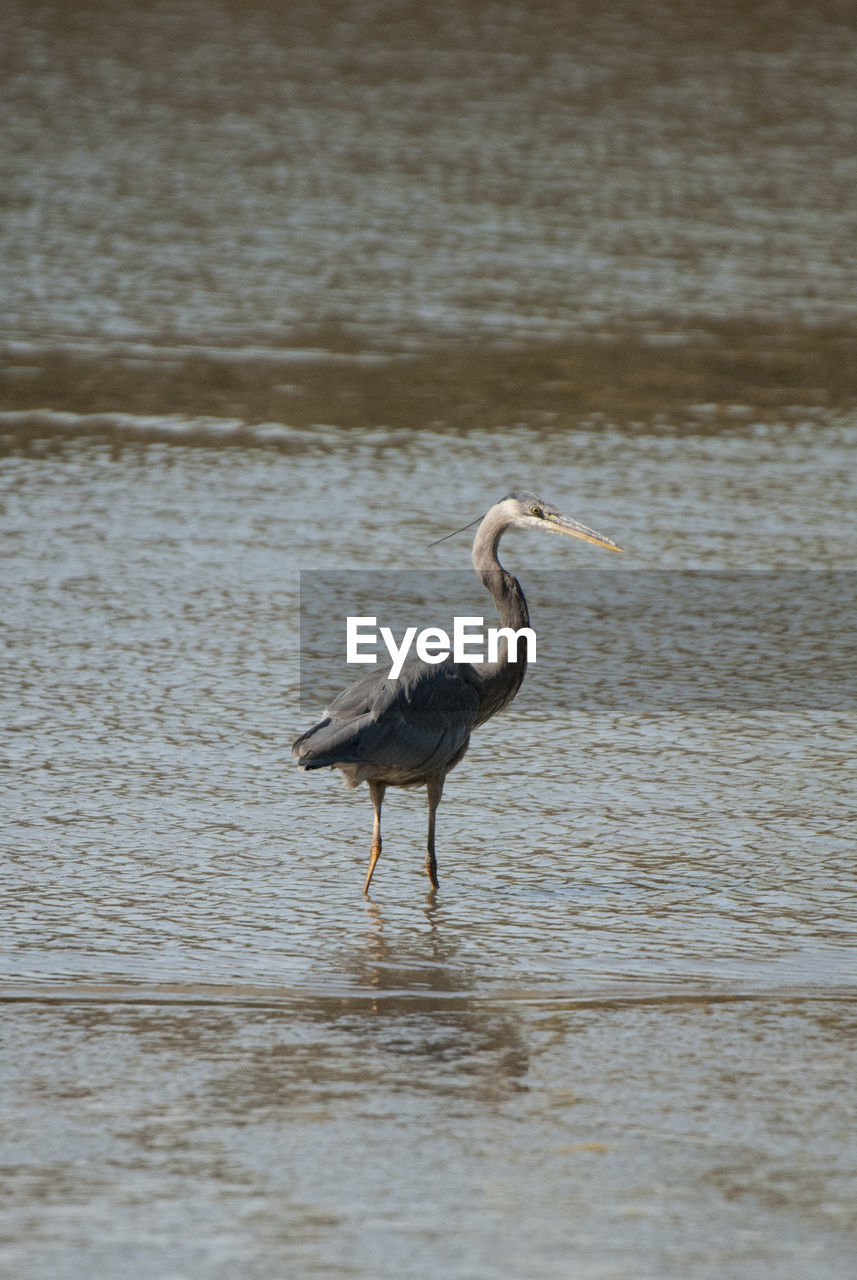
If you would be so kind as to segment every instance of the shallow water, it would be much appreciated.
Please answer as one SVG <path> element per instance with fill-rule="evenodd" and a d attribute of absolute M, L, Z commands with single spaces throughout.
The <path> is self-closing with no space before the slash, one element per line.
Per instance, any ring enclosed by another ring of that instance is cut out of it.
<path fill-rule="evenodd" d="M 854 341 L 855 22 L 849 5 L 493 3 L 489 6 L 253 3 L 6 3 L 0 14 L 0 520 L 0 768 L 5 910 L 0 938 L 0 1261 L 20 1280 L 332 1277 L 851 1280 L 857 1244 L 857 910 L 854 897 L 854 573 L 857 561 Z M 427 893 L 423 794 L 391 792 L 371 901 L 361 895 L 372 822 L 368 795 L 296 770 L 289 746 L 325 701 L 298 659 L 299 574 L 401 571 L 469 575 L 467 535 L 428 546 L 524 484 L 627 547 L 624 558 L 557 539 L 509 536 L 502 553 L 527 590 L 543 654 L 511 709 L 478 732 L 439 810 L 440 892 Z M 704 687 L 676 698 L 689 666 Z M 733 594 L 715 608 L 722 572 Z"/>
<path fill-rule="evenodd" d="M 393 791 L 385 807 L 385 845 L 369 903 L 360 894 L 371 826 L 368 795 L 295 770 L 288 745 L 308 719 L 298 710 L 298 568 L 317 567 L 357 567 L 466 566 L 467 536 L 426 549 L 510 487 L 514 462 L 532 485 L 627 546 L 622 575 L 670 564 L 716 569 L 854 565 L 857 541 L 843 477 L 854 472 L 857 429 L 832 424 L 681 438 L 511 431 L 501 440 L 408 432 L 328 431 L 286 454 L 262 448 L 129 444 L 121 450 L 74 438 L 51 457 L 11 456 L 4 462 L 4 815 L 7 912 L 3 934 L 6 1262 L 17 1276 L 331 1275 L 581 1276 L 848 1276 L 854 1251 L 855 1141 L 854 707 L 804 706 L 578 708 L 561 666 L 534 667 L 510 711 L 481 730 L 447 787 L 439 822 L 440 893 L 432 898 L 422 870 L 423 794 Z M 504 542 L 504 558 L 528 587 L 537 626 L 539 571 L 604 564 L 598 549 L 520 534 Z"/>

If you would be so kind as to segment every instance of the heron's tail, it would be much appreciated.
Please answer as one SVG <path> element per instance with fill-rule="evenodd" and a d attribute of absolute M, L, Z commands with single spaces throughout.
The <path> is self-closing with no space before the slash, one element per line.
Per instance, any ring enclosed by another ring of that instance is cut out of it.
<path fill-rule="evenodd" d="M 292 755 L 298 760 L 300 768 L 305 771 L 345 764 L 358 764 L 362 762 L 362 756 L 357 752 L 353 731 L 350 727 L 346 732 L 340 724 L 331 729 L 332 721 L 329 716 L 324 719 L 298 737 L 292 745 Z"/>

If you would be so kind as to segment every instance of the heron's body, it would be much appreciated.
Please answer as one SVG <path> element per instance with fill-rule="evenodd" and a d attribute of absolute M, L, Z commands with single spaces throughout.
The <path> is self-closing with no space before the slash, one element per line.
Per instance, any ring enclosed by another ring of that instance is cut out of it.
<path fill-rule="evenodd" d="M 515 696 L 525 675 L 526 659 L 519 647 L 516 661 L 510 661 L 506 638 L 501 639 L 496 663 L 456 663 L 450 658 L 433 665 L 412 657 L 406 661 L 397 680 L 390 679 L 390 666 L 377 669 L 355 682 L 329 705 L 322 720 L 296 740 L 292 749 L 303 770 L 338 767 L 351 787 L 367 781 L 375 811 L 372 850 L 363 892 L 367 891 L 381 850 L 380 813 L 386 787 L 426 785 L 429 808 L 426 868 L 434 888 L 438 886 L 435 850 L 435 815 L 447 773 L 458 764 L 468 749 L 471 731 L 504 708 Z M 473 545 L 473 564 L 479 578 L 493 596 L 502 626 L 517 631 L 529 624 L 526 600 L 519 583 L 499 563 L 496 550 L 503 532 L 511 526 L 541 527 L 568 534 L 619 551 L 617 545 L 562 515 L 555 508 L 530 493 L 513 493 L 490 509 L 480 524 Z"/>

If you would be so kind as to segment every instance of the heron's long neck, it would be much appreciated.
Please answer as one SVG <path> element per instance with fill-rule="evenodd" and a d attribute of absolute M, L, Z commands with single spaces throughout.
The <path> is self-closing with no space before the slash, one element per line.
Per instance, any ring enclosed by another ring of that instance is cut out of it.
<path fill-rule="evenodd" d="M 497 552 L 500 539 L 508 523 L 502 520 L 491 520 L 490 512 L 478 529 L 474 543 L 472 556 L 475 572 L 494 599 L 501 627 L 517 630 L 530 624 L 526 600 L 519 582 L 501 566 Z M 510 663 L 507 639 L 502 636 L 498 649 L 498 660 L 493 663 L 484 663 L 475 668 L 481 700 L 476 722 L 478 724 L 497 712 L 515 696 L 523 680 L 526 669 L 526 641 L 520 640 L 517 647 L 517 660 Z"/>

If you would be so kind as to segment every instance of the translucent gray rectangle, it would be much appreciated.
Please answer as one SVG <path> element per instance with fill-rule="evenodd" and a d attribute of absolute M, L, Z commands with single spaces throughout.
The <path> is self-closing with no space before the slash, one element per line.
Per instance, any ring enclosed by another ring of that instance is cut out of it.
<path fill-rule="evenodd" d="M 630 714 L 708 707 L 731 709 L 841 709 L 857 705 L 857 571 L 607 571 L 526 572 L 523 582 L 537 639 L 537 660 L 527 674 L 528 699 L 549 699 L 553 708 L 624 711 Z M 454 616 L 482 616 L 486 627 L 498 625 L 493 601 L 470 571 L 302 571 L 301 575 L 301 712 L 316 716 L 339 690 L 374 668 L 346 663 L 346 619 L 350 616 L 373 617 L 399 640 L 407 626 L 442 628 L 452 635 Z M 379 640 L 377 669 L 390 660 Z"/>

